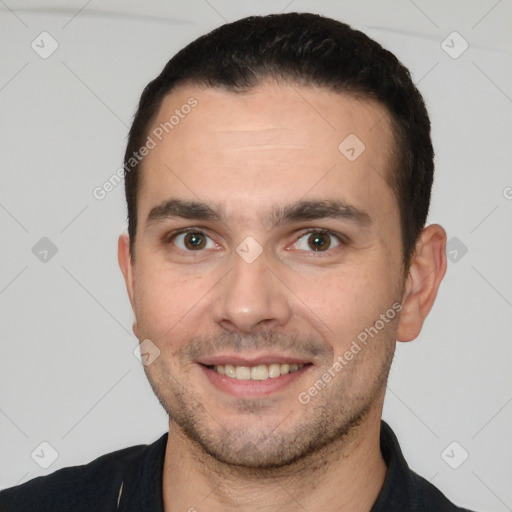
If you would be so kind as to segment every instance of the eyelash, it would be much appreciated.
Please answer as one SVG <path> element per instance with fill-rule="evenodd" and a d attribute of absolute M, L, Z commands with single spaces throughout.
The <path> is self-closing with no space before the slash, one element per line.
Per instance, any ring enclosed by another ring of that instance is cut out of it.
<path fill-rule="evenodd" d="M 309 229 L 300 233 L 294 243 L 295 243 L 306 235 L 311 234 L 326 234 L 334 238 L 339 242 L 338 246 L 331 249 L 330 248 L 325 251 L 304 251 L 312 254 L 316 257 L 321 257 L 330 253 L 335 249 L 341 246 L 349 244 L 347 237 L 324 228 L 318 228 L 316 229 Z M 192 233 L 202 235 L 211 239 L 205 232 L 200 229 L 194 227 L 172 232 L 165 236 L 164 241 L 165 244 L 171 244 L 175 237 L 181 234 Z M 185 251 L 176 247 L 179 251 L 198 256 L 203 252 L 203 250 L 193 251 Z"/>

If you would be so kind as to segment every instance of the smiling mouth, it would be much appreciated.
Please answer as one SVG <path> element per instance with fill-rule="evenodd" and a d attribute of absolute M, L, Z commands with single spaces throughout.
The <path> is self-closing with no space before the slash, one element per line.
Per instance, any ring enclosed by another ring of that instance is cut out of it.
<path fill-rule="evenodd" d="M 276 378 L 289 373 L 293 373 L 308 365 L 302 364 L 287 364 L 274 363 L 270 364 L 262 364 L 254 366 L 238 366 L 226 364 L 227 365 L 204 365 L 209 369 L 214 371 L 219 374 L 233 379 L 242 380 L 249 380 L 262 381 Z"/>

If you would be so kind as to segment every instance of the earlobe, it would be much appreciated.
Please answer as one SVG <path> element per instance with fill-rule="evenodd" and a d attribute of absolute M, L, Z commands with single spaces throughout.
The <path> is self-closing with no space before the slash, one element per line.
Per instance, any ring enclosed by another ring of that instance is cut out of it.
<path fill-rule="evenodd" d="M 136 305 L 134 289 L 135 288 L 134 277 L 134 271 L 130 248 L 130 241 L 128 233 L 123 233 L 119 236 L 118 243 L 118 262 L 125 281 L 127 291 L 134 315 L 136 315 Z M 137 321 L 135 316 L 135 318 L 132 329 L 136 337 L 137 335 Z"/>
<path fill-rule="evenodd" d="M 407 278 L 402 300 L 402 308 L 397 333 L 397 340 L 403 342 L 412 341 L 420 334 L 423 323 L 433 305 L 442 280 L 445 274 L 447 265 L 446 256 L 446 232 L 441 226 L 434 224 L 423 229 L 417 242 Z"/>

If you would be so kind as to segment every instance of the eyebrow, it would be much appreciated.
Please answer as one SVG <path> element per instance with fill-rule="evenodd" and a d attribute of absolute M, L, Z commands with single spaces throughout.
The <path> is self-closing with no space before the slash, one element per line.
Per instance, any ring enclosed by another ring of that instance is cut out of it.
<path fill-rule="evenodd" d="M 329 218 L 345 220 L 363 226 L 371 224 L 371 217 L 367 212 L 337 200 L 303 200 L 287 205 L 274 207 L 272 211 L 263 217 L 264 221 L 273 228 L 282 224 L 301 221 L 308 221 Z M 217 221 L 223 223 L 227 220 L 223 208 L 219 206 L 215 208 L 205 203 L 196 201 L 188 201 L 175 198 L 171 198 L 154 207 L 147 216 L 146 226 L 168 219 L 177 218 L 192 220 Z"/>

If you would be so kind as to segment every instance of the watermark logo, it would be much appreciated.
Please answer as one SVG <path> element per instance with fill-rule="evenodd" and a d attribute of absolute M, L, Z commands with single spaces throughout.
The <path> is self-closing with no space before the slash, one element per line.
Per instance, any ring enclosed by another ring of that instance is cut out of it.
<path fill-rule="evenodd" d="M 374 324 L 360 332 L 352 342 L 350 347 L 343 355 L 339 355 L 331 367 L 327 369 L 317 381 L 309 388 L 298 395 L 298 400 L 301 404 L 306 405 L 310 403 L 312 398 L 316 397 L 326 386 L 330 382 L 341 372 L 368 343 L 369 338 L 373 338 L 379 334 L 389 322 L 395 318 L 398 313 L 402 310 L 402 305 L 398 302 L 394 302 L 391 307 L 374 322 Z"/>
<path fill-rule="evenodd" d="M 40 467 L 44 469 L 48 469 L 57 459 L 59 455 L 56 449 L 47 441 L 43 441 L 31 452 L 31 457 Z"/>
<path fill-rule="evenodd" d="M 261 246 L 252 236 L 248 236 L 236 247 L 236 251 L 243 260 L 247 263 L 251 263 L 255 261 L 263 251 Z"/>
<path fill-rule="evenodd" d="M 350 134 L 339 144 L 338 149 L 349 161 L 353 162 L 365 151 L 366 147 L 364 143 L 354 134 Z"/>
<path fill-rule="evenodd" d="M 441 43 L 441 48 L 453 59 L 457 59 L 468 49 L 469 45 L 468 43 L 459 32 L 453 30 Z"/>
<path fill-rule="evenodd" d="M 469 458 L 469 454 L 461 444 L 456 441 L 452 441 L 441 453 L 441 458 L 453 469 L 457 469 Z"/>
<path fill-rule="evenodd" d="M 47 59 L 58 49 L 59 45 L 57 41 L 47 32 L 43 31 L 33 40 L 31 44 L 31 48 L 43 59 Z"/>
<path fill-rule="evenodd" d="M 32 248 L 32 253 L 43 263 L 47 263 L 57 254 L 58 250 L 57 246 L 47 237 L 42 237 Z"/>
<path fill-rule="evenodd" d="M 457 237 L 452 237 L 447 243 L 446 252 L 447 250 L 447 256 L 449 260 L 453 263 L 457 263 L 466 255 L 468 251 L 468 247 Z"/>
<path fill-rule="evenodd" d="M 144 366 L 148 366 L 154 362 L 160 355 L 160 350 L 150 339 L 145 339 L 134 349 L 133 353 L 136 358 L 141 361 Z"/>
<path fill-rule="evenodd" d="M 104 183 L 93 188 L 92 193 L 93 197 L 98 200 L 102 200 L 121 183 L 123 182 L 126 174 L 130 172 L 159 144 L 174 128 L 180 124 L 198 103 L 197 98 L 191 97 L 180 108 L 175 110 L 173 115 L 171 115 L 168 121 L 161 123 L 152 130 L 151 134 L 147 136 L 146 142 L 136 151 L 130 156 L 123 166 L 116 170 Z"/>

